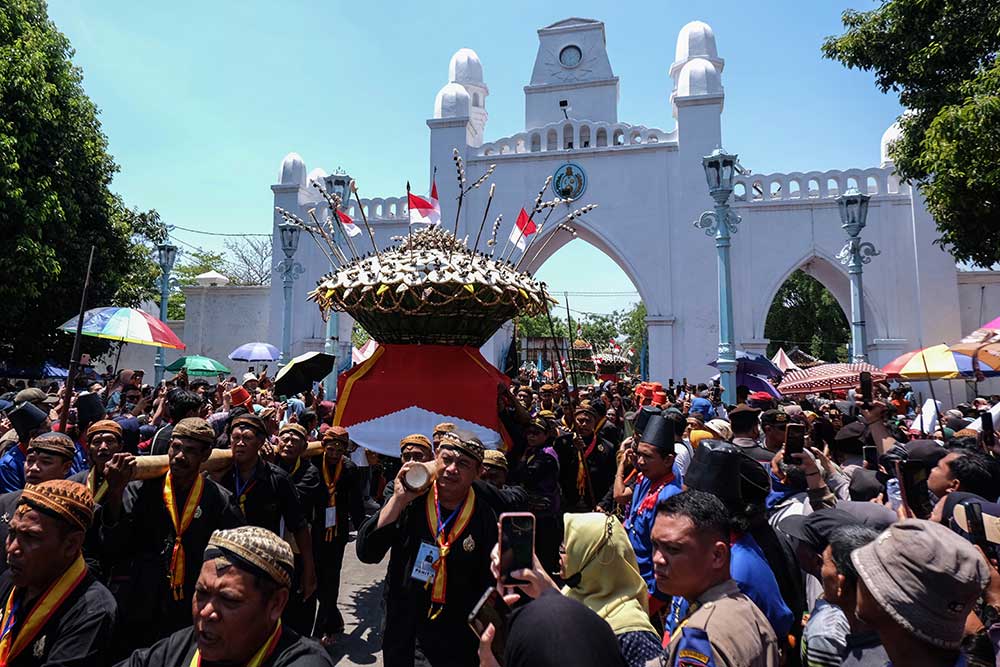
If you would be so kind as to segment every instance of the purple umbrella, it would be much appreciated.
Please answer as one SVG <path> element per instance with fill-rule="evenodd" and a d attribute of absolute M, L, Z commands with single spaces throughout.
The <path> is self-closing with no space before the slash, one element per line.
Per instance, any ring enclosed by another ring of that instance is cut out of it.
<path fill-rule="evenodd" d="M 249 362 L 270 361 L 274 361 L 278 359 L 280 355 L 279 351 L 275 346 L 262 342 L 251 342 L 240 346 L 231 352 L 228 356 L 231 360 Z"/>

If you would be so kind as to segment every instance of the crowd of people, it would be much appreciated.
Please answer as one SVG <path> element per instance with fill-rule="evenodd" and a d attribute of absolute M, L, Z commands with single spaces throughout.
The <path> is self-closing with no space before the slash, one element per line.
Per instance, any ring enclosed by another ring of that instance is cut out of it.
<path fill-rule="evenodd" d="M 878 386 L 870 399 L 858 390 L 781 398 L 742 389 L 728 402 L 717 385 L 613 381 L 576 389 L 521 378 L 496 389 L 503 438 L 498 448 L 449 423 L 429 424 L 425 433 L 400 434 L 398 458 L 359 450 L 346 429 L 333 425 L 334 405 L 321 391 L 278 397 L 265 373 L 211 382 L 182 374 L 158 386 L 145 385 L 142 370 L 100 376 L 90 371 L 72 389 L 0 384 L 0 530 L 6 542 L 0 561 L 0 665 L 326 665 L 345 628 L 338 600 L 344 552 L 352 540 L 360 562 L 386 564 L 382 648 L 384 665 L 793 665 L 1000 665 L 1000 584 L 995 543 L 1000 542 L 1000 452 L 994 432 L 969 428 L 1000 397 L 982 398 L 941 412 L 929 427 L 908 388 Z M 530 512 L 535 525 L 531 566 L 502 573 L 497 518 L 508 512 Z M 485 600 L 493 600 L 488 624 L 473 623 Z"/>

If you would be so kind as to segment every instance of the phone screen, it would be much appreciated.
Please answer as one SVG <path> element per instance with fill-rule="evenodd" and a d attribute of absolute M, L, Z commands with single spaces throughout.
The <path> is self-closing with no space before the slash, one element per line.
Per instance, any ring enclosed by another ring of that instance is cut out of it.
<path fill-rule="evenodd" d="M 805 434 L 804 425 L 795 423 L 788 423 L 786 427 L 785 436 L 785 458 L 784 462 L 788 465 L 802 465 L 799 460 L 789 455 L 803 453 L 804 449 L 804 438 Z"/>
<path fill-rule="evenodd" d="M 867 465 L 867 469 L 877 471 L 879 467 L 878 464 L 878 457 L 877 448 L 874 446 L 867 446 L 863 446 L 863 456 L 864 460 Z"/>
<path fill-rule="evenodd" d="M 897 475 L 900 485 L 900 490 L 903 501 L 912 511 L 917 518 L 925 519 L 929 517 L 933 509 L 930 502 L 929 491 L 927 484 L 928 472 L 924 464 L 919 461 L 899 461 L 897 465 Z"/>
<path fill-rule="evenodd" d="M 862 371 L 860 374 L 860 381 L 862 396 L 862 401 L 864 406 L 867 407 L 871 404 L 873 396 L 872 377 L 870 372 L 866 371 Z"/>
<path fill-rule="evenodd" d="M 491 644 L 491 650 L 498 662 L 502 665 L 507 637 L 507 627 L 510 609 L 496 588 L 490 587 L 483 595 L 473 609 L 468 618 L 469 625 L 478 638 L 479 638 L 490 624 L 494 626 L 495 634 Z"/>
<path fill-rule="evenodd" d="M 982 431 L 981 429 L 983 444 L 989 449 L 994 448 L 996 442 L 995 427 L 992 413 L 988 410 L 987 410 L 980 413 Z"/>
<path fill-rule="evenodd" d="M 963 502 L 965 508 L 966 518 L 969 533 L 974 543 L 985 548 L 988 545 L 983 518 L 981 504 L 976 502 Z"/>
<path fill-rule="evenodd" d="M 517 570 L 531 568 L 533 564 L 535 521 L 534 515 L 527 513 L 505 513 L 500 516 L 499 520 L 500 542 L 499 546 L 500 556 L 500 575 L 501 583 L 505 585 L 514 585 L 524 582 L 511 577 L 510 573 Z"/>

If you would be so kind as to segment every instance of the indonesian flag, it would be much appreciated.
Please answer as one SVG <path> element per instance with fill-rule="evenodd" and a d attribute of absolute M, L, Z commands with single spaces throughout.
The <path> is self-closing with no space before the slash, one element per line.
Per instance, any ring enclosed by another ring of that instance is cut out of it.
<path fill-rule="evenodd" d="M 510 242 L 515 244 L 523 253 L 527 246 L 527 239 L 537 231 L 537 228 L 523 207 L 518 216 L 509 238 Z"/>
<path fill-rule="evenodd" d="M 362 233 L 358 225 L 356 225 L 351 217 L 345 213 L 337 209 L 336 215 L 344 230 L 351 238 Z"/>
<path fill-rule="evenodd" d="M 440 224 L 441 215 L 436 186 L 436 181 L 432 181 L 431 195 L 426 199 L 408 192 L 409 225 L 420 224 L 436 225 Z"/>

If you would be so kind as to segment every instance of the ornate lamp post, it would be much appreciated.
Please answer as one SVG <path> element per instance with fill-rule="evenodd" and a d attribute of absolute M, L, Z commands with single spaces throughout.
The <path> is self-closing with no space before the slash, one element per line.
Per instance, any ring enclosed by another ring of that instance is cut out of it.
<path fill-rule="evenodd" d="M 176 260 L 177 252 L 177 247 L 168 243 L 159 243 L 157 247 L 157 258 L 158 264 L 161 269 L 160 292 L 160 310 L 159 317 L 165 324 L 168 316 L 169 281 L 171 272 Z M 154 370 L 155 384 L 159 385 L 165 372 L 165 353 L 163 347 L 157 348 Z"/>
<path fill-rule="evenodd" d="M 861 242 L 860 234 L 866 225 L 870 196 L 862 193 L 852 187 L 836 198 L 842 223 L 842 228 L 848 233 L 848 240 L 837 256 L 837 260 L 848 267 L 851 287 L 851 352 L 852 362 L 867 362 L 867 354 L 864 313 L 864 300 L 862 276 L 863 265 L 869 263 L 872 257 L 881 254 L 871 242 Z"/>
<path fill-rule="evenodd" d="M 329 193 L 339 195 L 342 202 L 350 202 L 350 196 L 349 185 L 352 180 L 350 176 L 338 168 L 334 173 L 327 178 L 326 188 Z M 338 354 L 339 340 L 339 315 L 337 311 L 331 311 L 326 326 L 326 338 L 323 352 L 339 357 L 343 356 Z M 334 400 L 337 396 L 337 369 L 342 359 L 338 358 L 331 373 L 324 379 L 325 393 L 327 400 Z M 335 211 L 329 211 L 333 223 L 330 227 L 334 243 L 340 244 L 340 239 L 342 235 L 341 224 L 337 219 Z M 350 341 L 348 341 L 347 358 L 350 359 Z"/>
<path fill-rule="evenodd" d="M 719 316 L 718 370 L 726 401 L 734 401 L 736 394 L 736 368 L 730 256 L 731 234 L 735 233 L 741 218 L 730 210 L 728 201 L 733 192 L 735 175 L 742 170 L 738 163 L 738 155 L 729 154 L 720 148 L 702 159 L 710 194 L 715 202 L 714 210 L 705 212 L 693 223 L 696 227 L 705 230 L 706 235 L 715 237 L 718 256 Z"/>
<path fill-rule="evenodd" d="M 282 276 L 284 305 L 281 355 L 279 359 L 279 365 L 287 361 L 290 357 L 290 352 L 292 317 L 292 289 L 296 277 L 304 272 L 304 268 L 297 262 L 293 260 L 298 244 L 301 230 L 293 224 L 287 223 L 281 223 L 279 229 L 281 244 L 285 259 L 278 264 L 277 270 Z"/>

